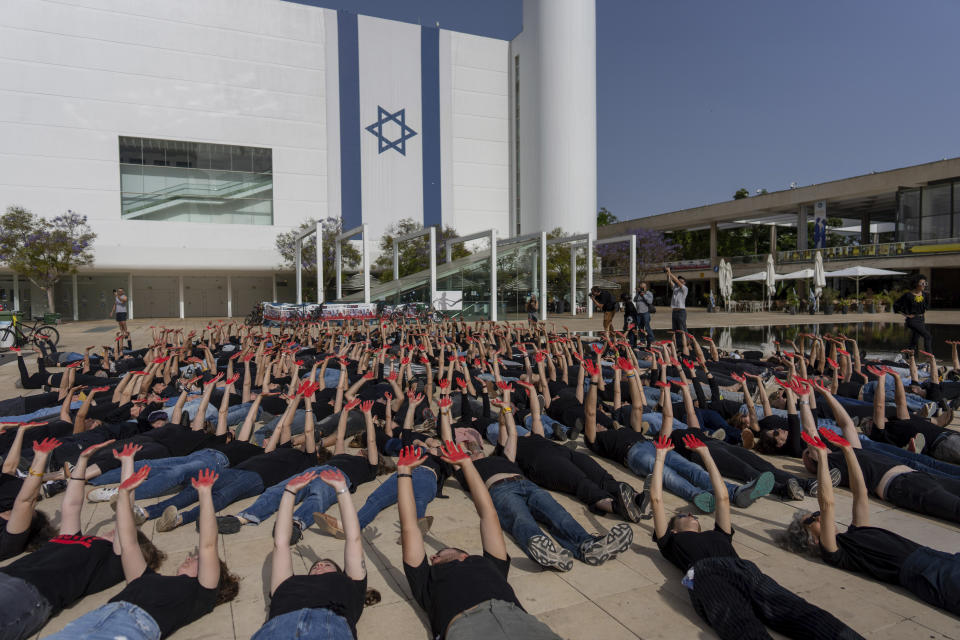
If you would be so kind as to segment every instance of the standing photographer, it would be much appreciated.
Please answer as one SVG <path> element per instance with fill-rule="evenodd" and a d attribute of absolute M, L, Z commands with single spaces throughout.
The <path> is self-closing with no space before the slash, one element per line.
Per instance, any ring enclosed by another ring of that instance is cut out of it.
<path fill-rule="evenodd" d="M 688 292 L 688 288 L 686 285 L 686 279 L 682 276 L 675 276 L 669 267 L 665 267 L 665 271 L 672 288 L 671 304 L 672 316 L 672 328 L 674 331 L 687 332 L 685 303 Z"/>
<path fill-rule="evenodd" d="M 599 286 L 593 286 L 591 289 L 590 297 L 594 304 L 597 311 L 602 311 L 603 315 L 603 331 L 608 332 L 613 332 L 613 321 L 616 309 L 616 303 L 611 293 L 607 291 L 602 291 Z"/>
<path fill-rule="evenodd" d="M 114 305 L 111 311 L 111 315 L 114 315 L 120 330 L 124 335 L 128 332 L 126 324 L 127 318 L 127 313 L 128 297 L 122 288 L 113 290 L 113 294 L 115 299 Z"/>

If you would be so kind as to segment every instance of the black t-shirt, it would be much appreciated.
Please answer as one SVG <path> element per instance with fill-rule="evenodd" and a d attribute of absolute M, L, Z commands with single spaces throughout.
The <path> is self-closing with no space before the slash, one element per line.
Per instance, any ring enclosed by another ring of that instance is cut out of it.
<path fill-rule="evenodd" d="M 241 463 L 254 457 L 264 453 L 263 448 L 254 444 L 244 441 L 231 440 L 230 442 L 226 442 L 224 436 L 218 436 L 215 440 L 209 444 L 209 448 L 216 450 L 226 455 L 229 461 L 230 467 L 235 467 Z"/>
<path fill-rule="evenodd" d="M 862 387 L 862 383 L 850 381 L 848 382 L 842 382 L 838 383 L 836 395 L 855 399 L 859 397 L 860 391 Z"/>
<path fill-rule="evenodd" d="M 624 464 L 630 450 L 635 444 L 646 440 L 642 433 L 627 429 L 617 429 L 598 432 L 593 443 L 587 442 L 589 448 L 602 457 Z"/>
<path fill-rule="evenodd" d="M 510 564 L 509 559 L 501 560 L 485 552 L 483 556 L 471 555 L 462 561 L 454 561 L 430 565 L 425 556 L 420 565 L 415 567 L 404 563 L 404 571 L 414 598 L 427 613 L 434 637 L 443 637 L 452 619 L 457 615 L 481 603 L 491 600 L 501 600 L 522 607 L 507 579 Z"/>
<path fill-rule="evenodd" d="M 601 307 L 602 311 L 607 312 L 616 310 L 615 301 L 611 293 L 607 291 L 601 291 L 595 298 L 595 299 Z"/>
<path fill-rule="evenodd" d="M 922 433 L 925 438 L 925 445 L 922 453 L 929 455 L 931 449 L 940 436 L 951 431 L 938 426 L 923 418 L 916 416 L 912 416 L 906 420 L 896 419 L 885 419 L 885 429 L 873 429 L 870 436 L 876 440 L 884 440 L 900 448 L 906 447 L 911 439 L 918 433 Z"/>
<path fill-rule="evenodd" d="M 377 465 L 371 465 L 366 456 L 360 456 L 349 454 L 339 454 L 331 457 L 325 464 L 338 468 L 351 481 L 350 492 L 355 494 L 357 487 L 361 484 L 374 480 L 377 474 Z"/>
<path fill-rule="evenodd" d="M 865 485 L 869 492 L 873 492 L 877 487 L 884 474 L 892 468 L 901 464 L 898 460 L 881 453 L 860 449 L 853 449 L 863 474 Z M 839 452 L 834 452 L 827 455 L 829 467 L 840 469 L 841 476 L 840 485 L 849 488 L 849 474 L 843 454 Z"/>
<path fill-rule="evenodd" d="M 148 569 L 138 578 L 129 583 L 122 591 L 110 600 L 110 602 L 128 602 L 143 609 L 155 620 L 161 630 L 161 638 L 167 637 L 181 627 L 187 625 L 213 610 L 217 597 L 217 589 L 207 589 L 201 586 L 197 579 L 189 576 L 164 576 L 156 574 Z"/>
<path fill-rule="evenodd" d="M 23 479 L 11 474 L 4 473 L 0 473 L 0 512 L 11 510 L 18 494 L 23 483 Z"/>
<path fill-rule="evenodd" d="M 235 469 L 253 472 L 260 476 L 265 488 L 273 486 L 316 465 L 317 461 L 316 455 L 305 452 L 285 446 L 281 446 L 269 453 L 257 455 L 237 465 Z"/>
<path fill-rule="evenodd" d="M 319 575 L 296 575 L 288 578 L 278 586 L 271 598 L 269 613 L 269 619 L 301 609 L 326 609 L 346 619 L 356 639 L 356 625 L 363 611 L 367 582 L 366 576 L 361 580 L 353 580 L 344 573 L 331 572 Z"/>
<path fill-rule="evenodd" d="M 7 532 L 7 527 L 8 523 L 7 519 L 0 518 L 0 560 L 5 560 L 15 556 L 23 552 L 26 547 L 30 534 L 29 527 L 25 532 L 14 534 Z"/>
<path fill-rule="evenodd" d="M 885 529 L 873 527 L 858 527 L 851 525 L 845 533 L 841 533 L 836 536 L 838 551 L 831 553 L 820 546 L 821 555 L 826 563 L 838 568 L 865 573 L 881 581 L 893 584 L 899 584 L 900 570 L 909 555 L 921 547 L 917 543 Z"/>
<path fill-rule="evenodd" d="M 536 434 L 532 433 L 527 436 L 517 438 L 516 464 L 522 469 L 525 474 L 529 474 L 529 472 L 554 466 L 554 462 L 558 457 L 569 458 L 570 451 L 561 445 Z"/>
<path fill-rule="evenodd" d="M 193 452 L 206 447 L 216 437 L 202 430 L 196 430 L 176 424 L 171 423 L 162 427 L 154 429 L 144 434 L 143 437 L 148 438 L 166 447 L 171 453 L 171 457 L 178 457 L 185 456 Z"/>
<path fill-rule="evenodd" d="M 122 581 L 124 577 L 120 558 L 114 551 L 112 542 L 95 536 L 61 535 L 52 539 L 34 552 L 19 559 L 0 570 L 2 572 L 30 583 L 48 600 L 52 607 L 51 616 L 57 615 L 64 608 L 70 606 L 85 596 L 104 590 Z"/>
<path fill-rule="evenodd" d="M 489 456 L 473 461 L 474 466 L 484 483 L 495 475 L 502 474 L 511 474 L 523 476 L 523 472 L 519 466 L 502 455 L 503 449 L 498 445 L 493 455 Z M 467 490 L 467 484 L 461 471 L 457 469 L 456 474 L 457 479 L 465 490 Z"/>
<path fill-rule="evenodd" d="M 674 533 L 669 530 L 663 537 L 658 539 L 654 531 L 653 538 L 665 558 L 686 573 L 698 560 L 707 558 L 724 557 L 739 557 L 732 545 L 733 528 L 730 533 L 724 531 L 715 523 L 714 530 L 703 532 L 691 532 L 687 531 Z"/>

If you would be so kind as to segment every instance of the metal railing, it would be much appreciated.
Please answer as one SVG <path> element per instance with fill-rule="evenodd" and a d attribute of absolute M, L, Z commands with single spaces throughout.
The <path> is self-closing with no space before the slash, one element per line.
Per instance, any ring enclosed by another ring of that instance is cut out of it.
<path fill-rule="evenodd" d="M 813 249 L 778 251 L 775 256 L 775 260 L 778 264 L 801 263 L 808 263 L 813 261 L 817 251 L 822 252 L 825 261 L 859 260 L 873 258 L 890 258 L 949 253 L 960 253 L 960 238 L 947 238 L 902 242 L 894 242 L 865 245 L 851 245 L 818 249 Z M 733 264 L 757 264 L 766 262 L 768 253 L 725 258 Z"/>

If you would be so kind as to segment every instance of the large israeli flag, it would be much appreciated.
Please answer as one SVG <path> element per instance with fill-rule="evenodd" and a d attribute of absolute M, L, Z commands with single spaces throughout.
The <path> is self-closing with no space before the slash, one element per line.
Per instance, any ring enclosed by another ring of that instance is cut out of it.
<path fill-rule="evenodd" d="M 372 238 L 379 237 L 387 226 L 399 219 L 410 218 L 428 225 L 440 222 L 439 60 L 439 30 L 339 11 L 337 15 L 338 25 L 341 209 L 345 229 L 368 222 Z"/>

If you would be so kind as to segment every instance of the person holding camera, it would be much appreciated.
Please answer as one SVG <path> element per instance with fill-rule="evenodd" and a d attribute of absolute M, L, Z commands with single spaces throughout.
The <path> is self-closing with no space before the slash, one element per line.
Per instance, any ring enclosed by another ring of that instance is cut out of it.
<path fill-rule="evenodd" d="M 644 333 L 646 342 L 646 347 L 649 349 L 654 338 L 654 335 L 651 323 L 651 313 L 655 313 L 654 297 L 646 282 L 641 282 L 634 297 L 634 302 L 637 314 L 636 328 Z"/>
<path fill-rule="evenodd" d="M 124 336 L 127 332 L 127 325 L 126 327 L 128 297 L 122 288 L 113 290 L 115 302 L 110 315 L 114 315 L 120 330 Z"/>
<path fill-rule="evenodd" d="M 672 289 L 671 301 L 672 321 L 672 329 L 676 332 L 687 332 L 685 303 L 688 292 L 688 288 L 684 277 L 674 275 L 669 267 L 665 267 L 665 272 Z"/>

